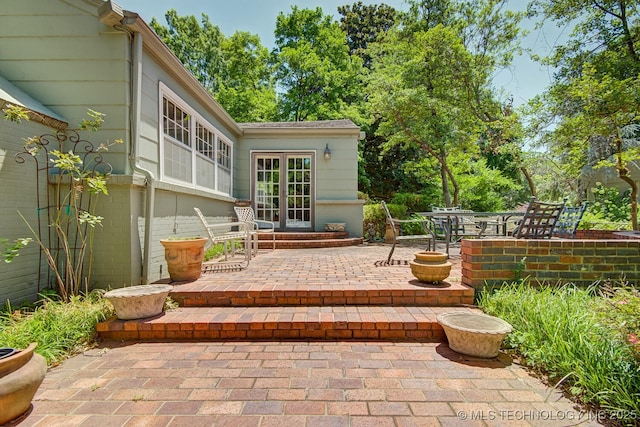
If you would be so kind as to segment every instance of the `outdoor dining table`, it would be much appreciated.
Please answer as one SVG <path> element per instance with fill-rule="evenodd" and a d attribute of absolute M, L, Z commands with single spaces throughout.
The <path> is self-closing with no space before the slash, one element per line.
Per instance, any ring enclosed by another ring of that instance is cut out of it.
<path fill-rule="evenodd" d="M 480 212 L 464 210 L 449 210 L 447 211 L 421 212 L 416 212 L 416 214 L 424 217 L 433 219 L 435 218 L 444 219 L 443 228 L 445 235 L 446 253 L 449 254 L 450 245 L 453 241 L 454 233 L 453 224 L 465 226 L 474 225 L 478 230 L 476 234 L 464 233 L 465 235 L 472 236 L 479 238 L 487 236 L 507 236 L 509 221 L 515 217 L 524 217 L 525 211 Z M 489 234 L 486 229 L 495 227 L 495 233 Z"/>

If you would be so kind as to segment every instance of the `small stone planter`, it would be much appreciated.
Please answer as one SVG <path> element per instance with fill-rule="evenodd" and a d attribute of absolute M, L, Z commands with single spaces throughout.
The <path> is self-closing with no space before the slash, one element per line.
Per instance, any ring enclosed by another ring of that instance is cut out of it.
<path fill-rule="evenodd" d="M 47 369 L 47 364 L 44 357 L 34 352 L 37 343 L 33 343 L 23 350 L 17 350 L 9 356 L 0 360 L 0 425 L 4 425 L 18 418 L 28 411 L 33 397 L 37 391 L 45 376 Z"/>
<path fill-rule="evenodd" d="M 499 318 L 483 314 L 462 312 L 451 312 L 442 314 L 437 316 L 437 320 L 444 329 L 450 348 L 459 353 L 471 356 L 483 358 L 490 358 L 498 356 L 503 339 L 512 331 L 512 326 L 508 323 Z"/>
<path fill-rule="evenodd" d="M 118 319 L 125 320 L 137 319 L 155 316 L 162 313 L 165 301 L 169 293 L 173 287 L 169 285 L 156 284 L 154 285 L 144 285 L 127 287 L 110 291 L 104 294 L 104 297 L 108 299 L 114 307 Z"/>
<path fill-rule="evenodd" d="M 438 283 L 447 278 L 450 274 L 452 264 L 448 261 L 448 257 L 446 253 L 431 251 L 422 251 L 414 254 L 415 258 L 413 261 L 410 261 L 410 267 L 413 275 L 421 282 L 434 283 Z"/>
<path fill-rule="evenodd" d="M 345 231 L 346 225 L 346 223 L 326 223 L 324 229 L 328 232 L 341 232 Z"/>

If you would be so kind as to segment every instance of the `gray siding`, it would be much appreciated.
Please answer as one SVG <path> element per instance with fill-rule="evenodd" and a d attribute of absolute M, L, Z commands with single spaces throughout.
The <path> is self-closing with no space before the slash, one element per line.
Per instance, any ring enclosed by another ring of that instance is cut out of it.
<path fill-rule="evenodd" d="M 18 211 L 22 213 L 29 222 L 35 226 L 36 222 L 36 178 L 34 162 L 27 158 L 25 164 L 18 164 L 15 159 L 15 155 L 23 150 L 22 138 L 38 135 L 50 131 L 47 127 L 34 122 L 23 122 L 19 124 L 1 120 L 0 125 L 0 186 L 3 190 L 0 194 L 0 237 L 8 239 L 12 241 L 18 238 L 32 237 L 27 225 L 19 216 Z M 37 279 L 38 275 L 38 247 L 36 243 L 33 243 L 22 249 L 19 256 L 15 258 L 13 262 L 8 264 L 0 259 L 0 305 L 9 300 L 16 304 L 24 300 L 33 301 L 37 299 L 38 287 Z M 45 183 L 41 183 L 41 191 L 46 191 Z"/>

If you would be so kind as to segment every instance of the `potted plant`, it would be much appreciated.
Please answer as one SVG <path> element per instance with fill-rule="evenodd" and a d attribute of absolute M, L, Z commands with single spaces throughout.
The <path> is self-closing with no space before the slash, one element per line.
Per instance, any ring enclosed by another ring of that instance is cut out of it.
<path fill-rule="evenodd" d="M 171 281 L 193 281 L 198 279 L 202 273 L 202 266 L 204 255 L 204 247 L 208 239 L 203 237 L 195 236 L 197 237 L 173 237 L 159 240 L 165 249 L 165 256 Z"/>
<path fill-rule="evenodd" d="M 6 348 L 1 349 L 4 356 L 0 356 L 0 425 L 4 425 L 19 418 L 28 411 L 33 397 L 37 391 L 45 376 L 47 369 L 47 364 L 44 357 L 35 353 L 36 343 L 31 343 L 27 348 L 22 350 Z"/>

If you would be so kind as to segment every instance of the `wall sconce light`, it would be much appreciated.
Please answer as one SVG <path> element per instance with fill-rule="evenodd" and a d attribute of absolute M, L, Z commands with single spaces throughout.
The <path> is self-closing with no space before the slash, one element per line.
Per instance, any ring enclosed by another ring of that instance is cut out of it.
<path fill-rule="evenodd" d="M 331 158 L 331 151 L 327 144 L 325 149 L 324 152 L 324 159 L 326 160 L 330 160 Z"/>

